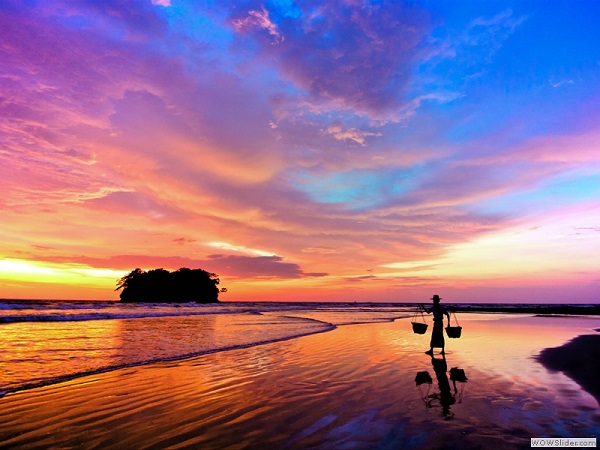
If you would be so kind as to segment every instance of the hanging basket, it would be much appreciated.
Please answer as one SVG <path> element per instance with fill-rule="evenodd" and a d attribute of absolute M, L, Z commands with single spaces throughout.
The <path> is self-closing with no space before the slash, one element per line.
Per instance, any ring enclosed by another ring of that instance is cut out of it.
<path fill-rule="evenodd" d="M 415 378 L 416 387 L 426 383 L 431 385 L 433 381 L 430 375 L 427 371 L 420 371 L 422 372 L 418 372 Z"/>
<path fill-rule="evenodd" d="M 456 325 L 457 326 L 451 326 L 449 320 L 449 324 L 446 328 L 446 332 L 448 337 L 451 338 L 460 338 L 461 336 L 462 328 L 458 323 L 456 316 L 457 315 L 453 312 L 449 314 L 452 316 L 453 314 Z"/>
<path fill-rule="evenodd" d="M 464 369 L 456 368 L 458 367 L 452 367 L 449 372 L 450 376 L 450 380 L 458 382 L 465 383 L 469 380 L 467 379 Z"/>
<path fill-rule="evenodd" d="M 427 330 L 429 324 L 417 322 L 412 322 L 412 324 L 413 332 L 416 334 L 425 334 Z"/>
<path fill-rule="evenodd" d="M 415 314 L 412 320 L 411 325 L 412 323 L 413 332 L 416 334 L 425 334 L 427 330 L 428 326 L 428 325 L 425 321 L 422 311 L 421 312 L 421 316 L 422 322 L 417 322 L 418 314 L 416 311 Z"/>

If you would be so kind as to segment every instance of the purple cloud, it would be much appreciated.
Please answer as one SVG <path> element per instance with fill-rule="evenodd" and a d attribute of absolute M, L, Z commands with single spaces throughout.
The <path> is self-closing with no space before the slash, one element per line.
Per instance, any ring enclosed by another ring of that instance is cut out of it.
<path fill-rule="evenodd" d="M 152 38 L 163 37 L 167 31 L 167 24 L 159 15 L 159 10 L 148 0 L 131 0 L 125 3 L 118 0 L 86 0 L 82 1 L 64 0 L 63 7 L 66 11 L 65 15 L 72 18 L 73 24 L 83 28 L 89 27 L 109 27 L 121 33 L 127 38 L 135 40 L 142 38 Z M 86 20 L 76 20 L 85 16 Z"/>
<path fill-rule="evenodd" d="M 210 264 L 221 268 L 221 273 L 235 274 L 235 276 L 253 278 L 272 278 L 291 279 L 305 277 L 317 277 L 326 276 L 326 273 L 304 273 L 298 264 L 283 262 L 283 258 L 276 256 L 259 256 L 255 257 L 251 256 L 229 255 L 209 255 Z"/>
<path fill-rule="evenodd" d="M 317 103 L 327 100 L 332 108 L 350 109 L 360 114 L 380 119 L 396 116 L 403 107 L 409 103 L 407 89 L 411 79 L 411 66 L 420 56 L 419 46 L 431 28 L 427 13 L 415 7 L 404 6 L 397 2 L 369 6 L 356 3 L 334 1 L 326 3 L 301 2 L 293 15 L 285 15 L 285 11 L 269 10 L 255 4 L 236 9 L 232 20 L 233 28 L 245 36 L 252 36 L 260 47 L 260 51 L 269 62 L 275 61 L 286 76 L 301 88 L 311 94 Z"/>

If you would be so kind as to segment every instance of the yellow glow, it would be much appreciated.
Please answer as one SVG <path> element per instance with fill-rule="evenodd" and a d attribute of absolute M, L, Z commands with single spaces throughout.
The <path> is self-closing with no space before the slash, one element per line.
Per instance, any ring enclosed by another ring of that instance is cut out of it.
<path fill-rule="evenodd" d="M 49 267 L 45 267 L 39 266 L 28 261 L 17 260 L 11 259 L 0 260 L 0 274 L 25 274 L 32 275 L 30 274 L 41 275 L 52 275 L 56 274 L 54 269 Z"/>
<path fill-rule="evenodd" d="M 269 252 L 257 249 L 254 249 L 242 246 L 239 246 L 223 242 L 210 242 L 205 245 L 216 248 L 224 250 L 236 251 L 238 252 L 256 255 L 261 256 L 275 256 L 274 252 Z"/>
<path fill-rule="evenodd" d="M 73 273 L 91 277 L 104 278 L 110 278 L 111 280 L 116 278 L 120 278 L 124 275 L 124 271 L 120 270 L 107 269 L 89 268 L 76 268 L 64 269 L 67 271 Z"/>
<path fill-rule="evenodd" d="M 105 285 L 108 278 L 112 282 L 123 276 L 124 272 L 110 269 L 94 268 L 80 265 L 58 264 L 52 264 L 14 259 L 2 259 L 0 262 L 0 279 L 18 281 L 64 284 L 87 285 Z"/>
<path fill-rule="evenodd" d="M 516 227 L 496 233 L 483 236 L 474 240 L 449 246 L 445 254 L 436 260 L 428 260 L 390 263 L 379 266 L 393 270 L 386 274 L 377 273 L 379 277 L 408 276 L 434 277 L 460 279 L 488 279 L 492 277 L 510 277 L 517 279 L 534 275 L 538 278 L 569 276 L 580 273 L 597 271 L 597 251 L 600 247 L 600 233 L 577 233 L 578 228 L 585 227 L 590 220 L 583 210 L 579 216 L 565 217 L 552 223 L 544 223 L 539 226 Z"/>
<path fill-rule="evenodd" d="M 409 262 L 398 262 L 381 265 L 381 267 L 394 269 L 413 270 L 418 269 L 422 267 L 439 263 L 439 261 L 433 260 L 419 260 L 421 261 Z"/>

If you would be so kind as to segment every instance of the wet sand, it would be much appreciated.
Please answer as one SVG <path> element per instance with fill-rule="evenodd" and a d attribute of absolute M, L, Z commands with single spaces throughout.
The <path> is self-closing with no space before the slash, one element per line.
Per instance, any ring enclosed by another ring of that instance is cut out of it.
<path fill-rule="evenodd" d="M 559 347 L 544 349 L 537 359 L 547 368 L 554 371 L 561 371 L 574 380 L 587 391 L 593 395 L 600 405 L 600 335 L 583 335 L 577 337 L 565 344 Z"/>
<path fill-rule="evenodd" d="M 231 449 L 242 448 L 530 448 L 530 437 L 596 437 L 600 430 L 600 407 L 597 400 L 579 384 L 573 373 L 546 369 L 537 359 L 544 348 L 559 347 L 579 335 L 594 335 L 600 321 L 594 318 L 560 318 L 461 314 L 462 338 L 447 340 L 446 368 L 458 367 L 464 369 L 469 382 L 456 384 L 459 391 L 445 416 L 439 402 L 439 386 L 434 367 L 442 358 L 435 354 L 435 361 L 423 352 L 428 348 L 429 335 L 413 335 L 408 319 L 394 322 L 343 326 L 333 331 L 266 345 L 217 353 L 187 360 L 118 370 L 51 386 L 10 394 L 1 399 L 0 448 L 176 448 Z M 432 385 L 415 386 L 415 375 L 427 370 L 433 379 Z"/>

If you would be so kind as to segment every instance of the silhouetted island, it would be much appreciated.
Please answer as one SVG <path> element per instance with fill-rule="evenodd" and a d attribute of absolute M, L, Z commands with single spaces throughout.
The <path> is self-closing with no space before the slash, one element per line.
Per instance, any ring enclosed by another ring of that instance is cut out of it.
<path fill-rule="evenodd" d="M 117 281 L 117 291 L 121 289 L 120 298 L 122 302 L 167 302 L 172 303 L 181 302 L 213 303 L 218 302 L 218 292 L 226 292 L 226 288 L 218 289 L 220 281 L 218 275 L 199 269 L 180 268 L 176 271 L 170 272 L 161 268 L 147 271 L 137 268 Z"/>

